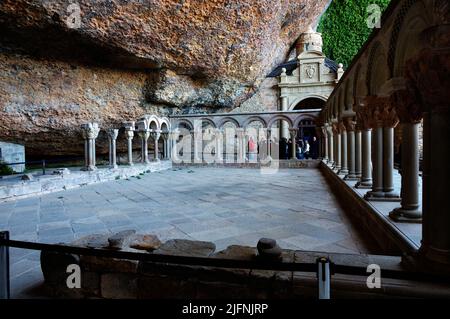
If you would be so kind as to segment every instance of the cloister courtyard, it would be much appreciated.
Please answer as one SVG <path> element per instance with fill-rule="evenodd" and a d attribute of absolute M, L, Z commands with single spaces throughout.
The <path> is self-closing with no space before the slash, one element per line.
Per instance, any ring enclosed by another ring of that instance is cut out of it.
<path fill-rule="evenodd" d="M 155 234 L 163 241 L 175 238 L 215 242 L 217 252 L 231 245 L 255 246 L 260 238 L 265 237 L 276 239 L 280 247 L 287 249 L 357 254 L 374 252 L 370 243 L 366 241 L 342 209 L 336 197 L 331 191 L 320 171 L 316 169 L 282 169 L 272 174 L 265 174 L 258 169 L 208 168 L 175 168 L 168 170 L 115 181 L 91 185 L 71 190 L 18 200 L 0 203 L 0 222 L 1 228 L 10 230 L 12 239 L 47 243 L 70 242 L 85 235 L 111 233 L 132 229 L 142 233 Z M 20 249 L 11 249 L 11 275 L 12 297 L 27 297 L 40 296 L 39 287 L 43 282 L 38 253 Z"/>

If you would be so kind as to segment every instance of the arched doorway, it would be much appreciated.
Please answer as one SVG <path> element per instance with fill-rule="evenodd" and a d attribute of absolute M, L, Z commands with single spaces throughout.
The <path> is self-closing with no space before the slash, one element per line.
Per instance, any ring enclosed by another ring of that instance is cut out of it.
<path fill-rule="evenodd" d="M 326 101 L 322 99 L 313 97 L 312 97 L 301 100 L 298 104 L 297 103 L 293 109 L 294 110 L 299 110 L 318 109 L 322 109 L 325 107 L 326 103 Z"/>

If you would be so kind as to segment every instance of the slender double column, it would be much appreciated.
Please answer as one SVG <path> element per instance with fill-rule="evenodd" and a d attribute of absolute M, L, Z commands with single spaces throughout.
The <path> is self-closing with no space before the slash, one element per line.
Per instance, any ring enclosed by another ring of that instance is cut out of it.
<path fill-rule="evenodd" d="M 215 132 L 215 162 L 218 163 L 223 163 L 223 131 L 220 129 L 215 129 L 214 134 Z"/>
<path fill-rule="evenodd" d="M 355 126 L 356 122 L 354 121 L 352 117 L 348 117 L 344 119 L 344 123 L 346 127 L 347 135 L 347 149 L 348 169 L 348 173 L 345 177 L 344 179 L 347 180 L 357 180 L 357 177 L 355 169 L 355 160 L 356 156 L 355 145 Z"/>
<path fill-rule="evenodd" d="M 341 136 L 338 125 L 336 122 L 334 125 L 333 123 L 333 127 L 334 139 L 333 137 L 334 145 L 334 170 L 338 173 L 341 168 Z"/>
<path fill-rule="evenodd" d="M 85 141 L 85 165 L 83 169 L 87 171 L 92 171 L 96 169 L 96 152 L 95 141 L 98 136 L 100 130 L 98 124 L 99 123 L 86 123 L 81 126 L 82 131 L 82 135 Z"/>
<path fill-rule="evenodd" d="M 372 188 L 372 164 L 371 160 L 372 156 L 371 154 L 372 146 L 372 129 L 367 126 L 363 128 L 361 135 L 361 177 L 359 182 L 354 186 L 357 188 L 368 188 L 368 189 Z"/>
<path fill-rule="evenodd" d="M 328 124 L 327 127 L 328 141 L 328 145 L 329 159 L 328 164 L 330 167 L 334 167 L 334 135 L 333 133 L 332 126 Z"/>
<path fill-rule="evenodd" d="M 343 122 L 339 123 L 339 129 L 341 137 L 341 152 L 340 150 L 341 156 L 341 168 L 338 173 L 338 174 L 347 175 L 349 171 L 348 170 L 348 160 L 347 139 L 347 133 L 346 128 Z"/>
<path fill-rule="evenodd" d="M 133 165 L 133 155 L 132 157 L 133 147 L 132 142 L 134 135 L 135 128 L 135 124 L 136 123 L 133 121 L 123 123 L 125 130 L 125 134 L 127 141 L 127 164 L 131 166 Z"/>
<path fill-rule="evenodd" d="M 328 134 L 326 128 L 327 127 L 322 127 L 323 142 L 323 146 L 324 158 L 322 158 L 326 161 L 324 162 L 328 162 L 329 160 L 329 153 L 328 138 Z"/>
<path fill-rule="evenodd" d="M 152 129 L 150 133 L 150 137 L 151 136 L 154 143 L 154 154 L 153 161 L 158 162 L 156 161 L 160 161 L 159 156 L 159 140 L 161 136 L 161 131 L 156 129 Z"/>
<path fill-rule="evenodd" d="M 163 149 L 162 158 L 163 160 L 167 160 L 170 159 L 170 143 L 169 139 L 170 133 L 165 131 L 163 132 L 161 132 L 161 138 L 163 141 Z"/>
<path fill-rule="evenodd" d="M 296 158 L 297 160 L 296 153 L 297 145 L 296 140 L 298 129 L 295 129 L 291 128 L 290 130 L 289 128 L 290 138 L 292 142 L 291 149 L 291 159 L 295 160 Z"/>
<path fill-rule="evenodd" d="M 245 129 L 243 128 L 238 128 L 236 129 L 237 141 L 237 159 L 238 163 L 244 163 L 246 162 L 247 154 L 246 149 L 247 151 L 246 142 Z"/>
<path fill-rule="evenodd" d="M 359 124 L 356 128 L 355 135 L 355 174 L 358 179 L 361 178 L 362 174 L 362 135 L 361 130 Z"/>
<path fill-rule="evenodd" d="M 141 139 L 141 162 L 146 164 L 149 163 L 148 152 L 148 139 L 150 136 L 150 130 L 148 129 L 142 129 L 138 131 L 138 134 Z"/>
<path fill-rule="evenodd" d="M 410 93 L 405 89 L 394 92 L 391 96 L 393 102 L 400 120 L 402 131 L 400 173 L 401 171 L 401 207 L 395 209 L 388 215 L 394 220 L 400 222 L 411 222 L 420 223 L 422 220 L 422 213 L 419 202 L 419 128 L 422 116 L 418 102 L 412 98 Z"/>
<path fill-rule="evenodd" d="M 116 142 L 118 135 L 119 130 L 117 129 L 109 129 L 107 130 L 109 145 L 109 166 L 111 169 L 115 169 L 119 166 L 117 164 L 116 147 Z"/>
<path fill-rule="evenodd" d="M 382 121 L 376 120 L 376 127 L 374 131 L 374 137 L 372 145 L 372 154 L 373 173 L 372 190 L 366 193 L 365 197 L 367 200 L 371 200 L 385 197 L 384 196 L 383 187 L 383 125 Z"/>

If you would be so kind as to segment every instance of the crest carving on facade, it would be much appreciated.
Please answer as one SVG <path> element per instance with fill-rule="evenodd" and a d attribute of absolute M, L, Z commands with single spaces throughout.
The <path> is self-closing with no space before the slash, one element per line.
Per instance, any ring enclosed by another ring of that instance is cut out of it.
<path fill-rule="evenodd" d="M 316 72 L 316 68 L 312 65 L 307 65 L 305 68 L 306 76 L 307 74 L 308 78 L 312 79 Z"/>

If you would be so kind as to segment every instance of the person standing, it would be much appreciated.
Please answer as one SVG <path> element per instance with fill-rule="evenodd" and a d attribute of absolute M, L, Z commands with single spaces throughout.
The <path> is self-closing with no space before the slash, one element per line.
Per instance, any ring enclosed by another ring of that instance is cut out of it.
<path fill-rule="evenodd" d="M 304 155 L 306 159 L 309 159 L 310 155 L 310 145 L 308 141 L 309 140 L 305 140 Z"/>

